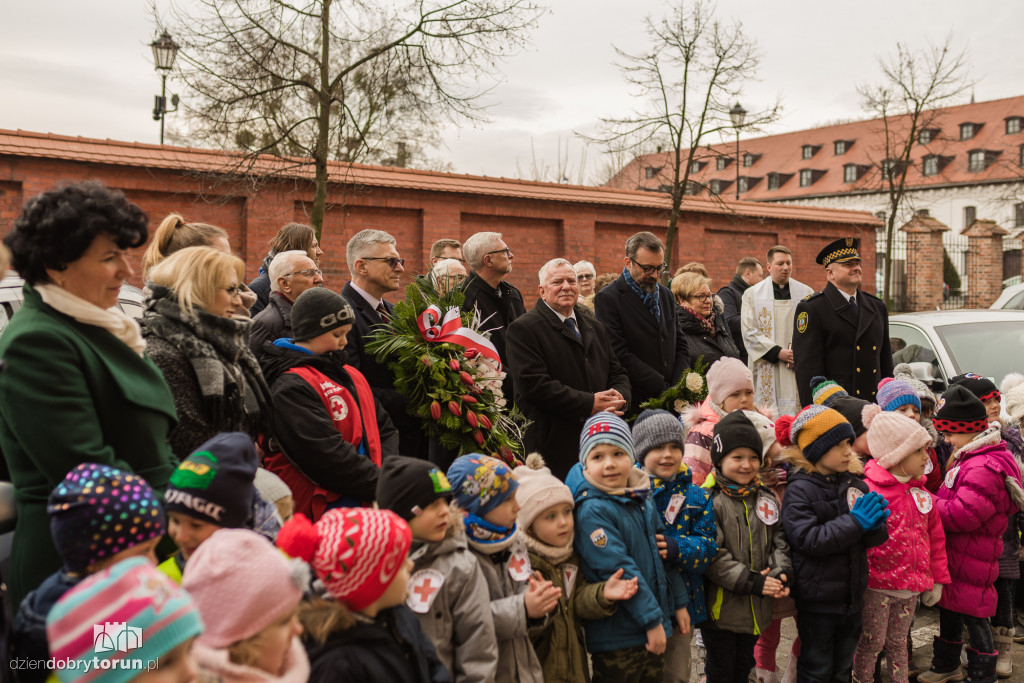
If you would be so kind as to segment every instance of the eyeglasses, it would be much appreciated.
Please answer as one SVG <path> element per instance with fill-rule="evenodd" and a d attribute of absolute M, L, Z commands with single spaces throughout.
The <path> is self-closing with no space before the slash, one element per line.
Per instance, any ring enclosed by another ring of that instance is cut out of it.
<path fill-rule="evenodd" d="M 580 281 L 584 281 L 591 280 L 595 278 L 595 274 L 584 273 L 586 274 L 581 274 L 576 277 Z"/>
<path fill-rule="evenodd" d="M 505 253 L 506 257 L 512 257 L 513 255 L 508 246 L 506 248 L 499 250 L 494 251 L 485 253 L 485 255 L 490 255 L 494 254 Z"/>
<path fill-rule="evenodd" d="M 400 265 L 404 267 L 405 259 L 394 257 L 361 257 L 361 260 L 374 260 L 385 261 L 391 269 L 396 269 Z"/>
<path fill-rule="evenodd" d="M 699 295 L 695 295 L 691 298 L 699 301 L 705 303 L 713 299 L 713 294 L 701 294 Z"/>
<path fill-rule="evenodd" d="M 230 298 L 239 297 L 241 296 L 242 289 L 242 285 L 234 285 L 223 289 L 228 293 Z"/>
<path fill-rule="evenodd" d="M 668 264 L 664 263 L 657 265 L 644 265 L 639 263 L 634 259 L 630 257 L 630 261 L 635 265 L 643 270 L 646 275 L 659 275 L 668 270 Z"/>
<path fill-rule="evenodd" d="M 286 275 L 285 277 L 289 277 L 300 274 L 306 277 L 314 278 L 317 275 L 322 275 L 322 269 L 312 268 L 314 269 L 307 269 L 303 270 L 295 271 Z"/>

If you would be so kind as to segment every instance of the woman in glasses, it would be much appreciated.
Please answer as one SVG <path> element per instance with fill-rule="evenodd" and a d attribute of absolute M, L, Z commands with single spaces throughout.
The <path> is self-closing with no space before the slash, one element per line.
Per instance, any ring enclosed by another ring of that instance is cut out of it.
<path fill-rule="evenodd" d="M 248 344 L 252 322 L 246 315 L 240 294 L 245 265 L 240 259 L 208 247 L 189 247 L 173 254 L 158 264 L 149 274 L 150 295 L 142 321 L 143 333 L 151 357 L 160 368 L 171 391 L 178 414 L 178 424 L 169 436 L 172 450 L 179 459 L 183 459 L 212 436 L 224 431 L 244 431 L 256 438 L 268 416 L 270 403 L 269 390 Z"/>
<path fill-rule="evenodd" d="M 271 282 L 269 274 L 270 263 L 277 254 L 287 251 L 296 250 L 305 251 L 319 269 L 320 265 L 320 258 L 324 253 L 320 246 L 313 228 L 308 225 L 292 222 L 283 226 L 269 244 L 269 251 L 261 266 L 259 276 L 250 283 L 249 288 L 258 296 L 255 304 L 251 306 L 251 312 L 254 316 L 268 306 L 271 289 Z"/>
<path fill-rule="evenodd" d="M 671 281 L 671 289 L 678 305 L 680 326 L 686 337 L 691 364 L 703 355 L 703 362 L 709 366 L 722 357 L 740 358 L 740 354 L 721 312 L 715 309 L 713 295 L 710 286 L 710 279 L 697 272 L 690 271 L 680 273 Z"/>

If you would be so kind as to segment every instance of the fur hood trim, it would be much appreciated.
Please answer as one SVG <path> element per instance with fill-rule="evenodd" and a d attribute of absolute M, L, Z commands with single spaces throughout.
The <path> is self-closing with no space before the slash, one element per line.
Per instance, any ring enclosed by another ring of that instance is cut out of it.
<path fill-rule="evenodd" d="M 963 456 L 986 447 L 995 445 L 1002 441 L 1002 437 L 1000 427 L 996 425 L 991 425 L 984 431 L 967 444 L 953 452 L 949 459 L 948 463 L 956 463 Z"/>

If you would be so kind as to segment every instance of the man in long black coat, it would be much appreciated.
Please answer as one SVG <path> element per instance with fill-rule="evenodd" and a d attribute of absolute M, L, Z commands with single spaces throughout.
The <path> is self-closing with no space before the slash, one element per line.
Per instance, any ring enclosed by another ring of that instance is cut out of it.
<path fill-rule="evenodd" d="M 540 298 L 535 307 L 510 325 L 507 334 L 507 351 L 515 384 L 515 403 L 532 422 L 525 435 L 526 452 L 541 452 L 555 476 L 563 478 L 578 460 L 579 436 L 585 420 L 597 411 L 608 410 L 621 414 L 628 406 L 630 398 L 629 377 L 612 351 L 604 326 L 577 306 L 578 292 L 575 273 L 566 259 L 554 259 L 541 269 Z"/>
<path fill-rule="evenodd" d="M 719 289 L 717 293 L 723 304 L 724 309 L 723 316 L 728 326 L 734 342 L 740 354 L 740 358 L 745 364 L 749 361 L 742 334 L 741 319 L 742 301 L 744 292 L 753 285 L 761 281 L 763 277 L 763 268 L 758 260 L 753 257 L 744 257 L 738 262 L 735 274 L 727 285 Z"/>
<path fill-rule="evenodd" d="M 605 326 L 612 349 L 630 378 L 632 407 L 636 408 L 644 401 L 658 396 L 677 382 L 690 363 L 685 334 L 680 331 L 677 308 L 671 292 L 657 281 L 666 268 L 664 246 L 656 236 L 649 232 L 640 232 L 626 240 L 626 253 L 622 276 L 596 294 L 594 304 L 596 317 Z"/>
<path fill-rule="evenodd" d="M 893 376 L 893 363 L 889 336 L 888 309 L 881 300 L 860 290 L 862 275 L 858 238 L 847 237 L 832 242 L 817 255 L 817 262 L 825 266 L 828 282 L 824 290 L 811 295 L 798 304 L 794 321 L 793 348 L 798 388 L 802 406 L 813 403 L 810 382 L 814 376 L 823 376 L 833 380 L 845 389 L 850 396 L 874 402 L 878 383 L 884 378 Z"/>

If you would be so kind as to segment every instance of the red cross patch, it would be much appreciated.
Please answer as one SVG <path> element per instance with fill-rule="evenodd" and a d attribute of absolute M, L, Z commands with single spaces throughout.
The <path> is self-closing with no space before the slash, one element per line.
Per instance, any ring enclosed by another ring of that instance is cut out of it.
<path fill-rule="evenodd" d="M 417 572 L 410 578 L 408 595 L 406 601 L 407 607 L 417 613 L 423 614 L 427 613 L 441 588 L 446 578 L 444 574 L 434 569 L 425 569 Z"/>
<path fill-rule="evenodd" d="M 928 492 L 916 487 L 909 491 L 918 510 L 923 514 L 927 514 L 933 509 L 933 504 L 932 495 Z"/>
<path fill-rule="evenodd" d="M 508 569 L 510 577 L 515 581 L 520 582 L 528 580 L 532 572 L 532 568 L 526 548 L 518 548 L 512 554 L 508 564 Z"/>
<path fill-rule="evenodd" d="M 771 526 L 777 523 L 780 519 L 778 504 L 773 500 L 769 498 L 759 498 L 756 505 L 755 512 L 758 518 L 766 525 Z"/>

